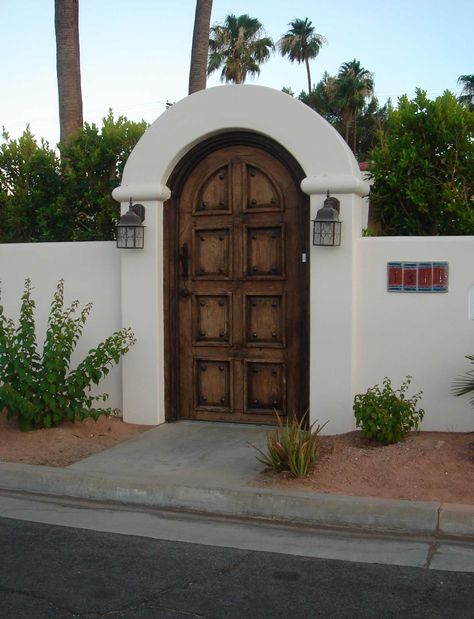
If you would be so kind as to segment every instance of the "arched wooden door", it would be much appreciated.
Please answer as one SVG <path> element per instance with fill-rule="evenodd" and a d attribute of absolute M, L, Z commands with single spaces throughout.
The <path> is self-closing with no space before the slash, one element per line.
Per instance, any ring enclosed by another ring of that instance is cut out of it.
<path fill-rule="evenodd" d="M 167 419 L 173 418 L 262 423 L 276 423 L 275 410 L 282 418 L 291 413 L 300 418 L 308 406 L 308 254 L 307 239 L 309 218 L 306 201 L 293 172 L 277 157 L 255 146 L 238 144 L 219 148 L 204 155 L 194 165 L 190 165 L 165 216 L 174 219 L 164 227 L 169 255 L 169 284 L 165 292 L 170 294 L 166 329 L 171 329 L 167 359 Z"/>

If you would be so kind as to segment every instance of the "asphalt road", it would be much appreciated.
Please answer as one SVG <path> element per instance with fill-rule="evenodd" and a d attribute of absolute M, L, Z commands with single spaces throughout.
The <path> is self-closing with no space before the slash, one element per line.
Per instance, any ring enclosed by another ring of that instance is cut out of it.
<path fill-rule="evenodd" d="M 175 542 L 41 524 L 0 518 L 0 618 L 5 619 L 54 619 L 75 617 L 94 618 L 98 617 L 164 619 L 194 617 L 264 618 L 321 617 L 373 618 L 390 617 L 471 618 L 474 613 L 474 574 L 387 565 L 355 563 Z"/>

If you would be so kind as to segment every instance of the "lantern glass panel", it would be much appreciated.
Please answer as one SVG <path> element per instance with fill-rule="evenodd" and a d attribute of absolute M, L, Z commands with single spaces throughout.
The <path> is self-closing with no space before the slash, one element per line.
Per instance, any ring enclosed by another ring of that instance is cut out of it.
<path fill-rule="evenodd" d="M 142 249 L 144 246 L 144 226 L 117 226 L 117 247 L 124 249 Z"/>
<path fill-rule="evenodd" d="M 340 246 L 341 242 L 341 222 L 335 222 L 334 233 L 334 245 L 336 246 Z"/>
<path fill-rule="evenodd" d="M 315 220 L 313 230 L 313 245 L 318 246 L 339 246 L 341 242 L 341 222 L 335 221 L 328 221 L 320 220 L 322 221 Z"/>
<path fill-rule="evenodd" d="M 137 248 L 142 249 L 144 246 L 144 226 L 140 226 L 135 228 L 135 232 L 134 247 Z"/>

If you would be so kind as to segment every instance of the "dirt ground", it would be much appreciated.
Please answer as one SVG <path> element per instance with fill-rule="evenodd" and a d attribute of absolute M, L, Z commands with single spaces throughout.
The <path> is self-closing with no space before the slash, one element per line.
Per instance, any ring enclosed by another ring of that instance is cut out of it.
<path fill-rule="evenodd" d="M 0 461 L 17 462 L 58 467 L 63 467 L 122 442 L 153 427 L 149 426 L 124 423 L 121 419 L 113 417 L 106 418 L 102 416 L 96 423 L 91 419 L 75 423 L 65 422 L 58 428 L 43 429 L 26 432 L 20 432 L 14 420 L 7 421 L 5 414 L 0 414 Z"/>
<path fill-rule="evenodd" d="M 319 462 L 307 479 L 297 480 L 288 476 L 267 471 L 262 473 L 254 480 L 254 484 L 261 486 L 347 495 L 457 503 L 474 504 L 474 434 L 431 432 L 411 433 L 402 443 L 386 446 L 380 446 L 362 438 L 359 431 L 346 434 L 321 437 Z"/>
<path fill-rule="evenodd" d="M 252 485 L 347 495 L 474 504 L 474 434 L 431 432 L 412 433 L 403 442 L 388 446 L 380 446 L 361 438 L 360 432 L 321 437 L 319 460 L 309 477 L 298 481 L 287 475 L 264 471 L 252 481 Z M 0 461 L 18 462 L 59 467 L 63 467 L 136 436 L 153 427 L 125 423 L 117 418 L 102 418 L 97 422 L 90 420 L 73 424 L 66 422 L 58 428 L 21 433 L 14 421 L 6 421 L 6 414 L 0 414 Z"/>

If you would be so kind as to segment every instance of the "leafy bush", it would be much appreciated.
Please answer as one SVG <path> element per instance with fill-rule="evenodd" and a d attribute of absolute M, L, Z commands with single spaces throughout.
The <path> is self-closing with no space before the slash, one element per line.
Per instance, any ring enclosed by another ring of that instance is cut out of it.
<path fill-rule="evenodd" d="M 262 456 L 256 458 L 268 467 L 278 472 L 288 470 L 295 477 L 305 477 L 315 463 L 318 455 L 319 439 L 319 434 L 326 424 L 320 425 L 312 424 L 308 429 L 304 429 L 307 413 L 299 422 L 293 418 L 283 423 L 277 413 L 278 426 L 276 430 L 267 435 L 267 453 L 254 446 Z"/>
<path fill-rule="evenodd" d="M 120 185 L 123 169 L 130 153 L 147 128 L 147 122 L 133 122 L 122 116 L 115 119 L 110 109 L 108 116 L 103 119 L 102 127 L 86 123 L 80 131 L 64 145 L 60 145 L 62 166 L 62 175 L 64 179 L 64 196 L 66 203 L 71 206 L 75 215 L 73 236 L 71 240 L 78 241 L 101 240 L 113 240 L 115 233 L 115 226 L 120 215 L 120 206 L 112 197 L 112 190 Z"/>
<path fill-rule="evenodd" d="M 474 371 L 472 368 L 462 376 L 455 379 L 452 389 L 454 395 L 459 396 L 474 392 Z M 474 365 L 474 355 L 469 355 L 465 357 Z M 470 399 L 470 403 L 474 408 L 474 394 Z"/>
<path fill-rule="evenodd" d="M 92 307 L 90 302 L 76 315 L 79 305 L 77 299 L 64 309 L 64 282 L 60 279 L 52 301 L 45 340 L 42 353 L 38 352 L 36 339 L 34 314 L 35 302 L 31 297 L 31 282 L 27 278 L 21 301 L 19 324 L 17 329 L 11 319 L 6 318 L 3 307 L 0 303 L 0 411 L 6 408 L 8 418 L 17 417 L 20 429 L 26 431 L 36 428 L 58 426 L 65 418 L 71 421 L 88 417 L 97 420 L 100 415 L 108 415 L 115 411 L 110 408 L 97 408 L 93 406 L 95 401 L 107 401 L 108 395 L 93 396 L 90 392 L 92 383 L 97 385 L 108 372 L 111 365 L 117 363 L 135 342 L 131 329 L 123 329 L 114 333 L 87 354 L 83 361 L 74 370 L 70 370 L 71 357 Z"/>
<path fill-rule="evenodd" d="M 409 398 L 406 397 L 406 393 L 413 377 L 407 376 L 405 381 L 398 390 L 393 390 L 391 380 L 385 376 L 382 390 L 378 384 L 368 389 L 365 394 L 359 394 L 355 396 L 353 408 L 356 420 L 356 425 L 362 429 L 362 436 L 369 439 L 373 439 L 384 444 L 389 444 L 398 442 L 404 438 L 408 432 L 418 429 L 425 413 L 423 409 L 416 410 L 417 403 L 421 399 L 422 391 Z"/>
<path fill-rule="evenodd" d="M 398 109 L 389 110 L 387 122 L 380 134 L 380 144 L 369 153 L 370 165 L 369 169 L 373 182 L 370 194 L 370 202 L 383 235 L 474 235 L 474 206 L 472 200 L 474 192 L 474 112 L 459 103 L 453 94 L 447 91 L 435 100 L 430 100 L 424 91 L 418 89 L 412 101 L 406 96 L 399 98 Z"/>
<path fill-rule="evenodd" d="M 53 149 L 42 139 L 39 145 L 28 127 L 17 140 L 12 140 L 6 131 L 2 132 L 3 142 L 0 146 L 0 242 L 63 241 L 68 239 L 69 231 L 73 225 L 73 213 L 60 198 L 65 189 L 64 180 L 61 175 L 61 166 L 59 158 Z"/>
<path fill-rule="evenodd" d="M 60 155 L 43 140 L 39 143 L 28 127 L 17 140 L 11 139 L 7 131 L 2 132 L 3 142 L 0 146 L 0 242 L 30 242 L 112 240 L 116 223 L 119 216 L 120 206 L 111 196 L 112 190 L 119 185 L 126 160 L 147 127 L 145 122 L 133 122 L 121 116 L 115 120 L 110 110 L 101 127 L 85 123 L 78 133 L 65 144 L 60 146 Z"/>

